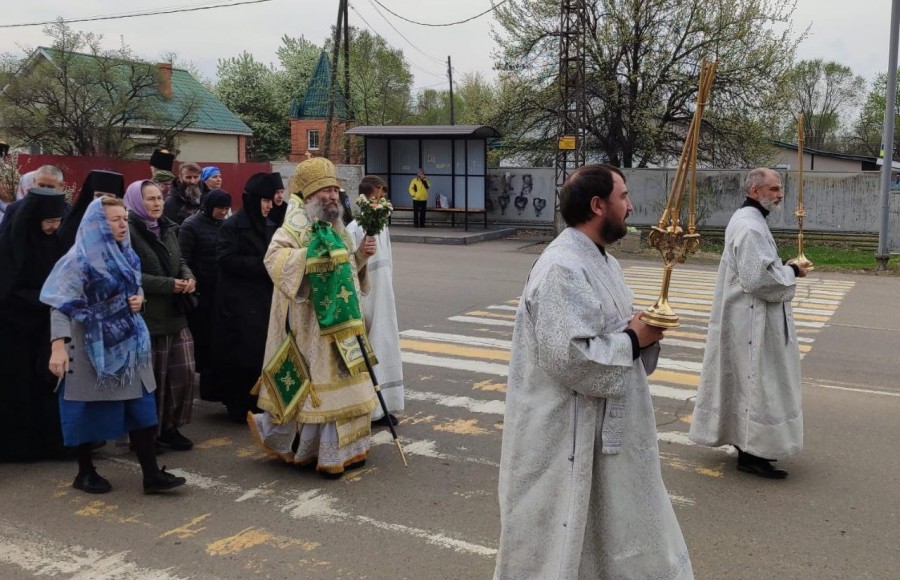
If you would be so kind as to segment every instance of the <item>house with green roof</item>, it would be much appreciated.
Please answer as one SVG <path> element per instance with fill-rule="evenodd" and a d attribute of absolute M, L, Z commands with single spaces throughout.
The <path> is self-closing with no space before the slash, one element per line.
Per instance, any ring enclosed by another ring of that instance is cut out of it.
<path fill-rule="evenodd" d="M 176 124 L 180 131 L 174 139 L 179 161 L 233 163 L 246 161 L 247 140 L 252 136 L 252 130 L 231 110 L 187 70 L 174 67 L 171 63 L 159 63 L 148 67 L 155 67 L 158 79 L 155 87 L 149 89 L 154 94 L 154 119 L 165 119 L 168 124 Z M 134 145 L 134 157 L 148 159 L 154 148 L 167 143 L 161 143 L 160 126 L 154 126 L 154 120 L 135 121 L 126 126 L 133 131 L 128 135 Z M 51 48 L 39 47 L 23 66 L 21 74 L 26 74 L 43 59 L 58 68 L 59 51 Z M 73 53 L 76 59 L 89 59 L 100 58 L 89 54 Z"/>
<path fill-rule="evenodd" d="M 293 162 L 299 162 L 311 156 L 324 156 L 329 104 L 329 96 L 332 84 L 331 67 L 330 60 L 326 52 L 322 51 L 314 73 L 310 80 L 302 101 L 294 100 L 291 109 L 291 151 L 288 159 Z M 342 89 L 338 87 L 333 106 L 333 118 L 329 157 L 334 163 L 342 163 L 343 137 L 347 127 L 347 108 Z"/>

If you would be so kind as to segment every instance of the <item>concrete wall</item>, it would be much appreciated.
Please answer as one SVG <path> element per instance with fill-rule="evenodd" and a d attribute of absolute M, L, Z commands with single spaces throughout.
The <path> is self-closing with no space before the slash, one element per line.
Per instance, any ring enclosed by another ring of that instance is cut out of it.
<path fill-rule="evenodd" d="M 804 226 L 808 231 L 859 232 L 877 233 L 879 228 L 880 202 L 879 185 L 881 175 L 877 172 L 831 172 L 804 173 L 804 197 L 807 215 Z M 489 170 L 487 197 L 489 222 L 523 226 L 534 225 L 551 226 L 555 193 L 553 168 L 501 168 Z M 699 224 L 724 228 L 735 209 L 742 205 L 745 196 L 742 188 L 747 171 L 711 170 L 698 172 L 697 194 L 697 211 Z M 657 224 L 674 176 L 674 170 L 625 170 L 634 210 L 629 222 L 638 228 Z M 795 172 L 782 172 L 786 203 L 782 212 L 769 218 L 769 225 L 775 229 L 795 229 L 797 224 L 794 214 L 797 204 L 797 181 Z M 890 229 L 890 248 L 900 252 L 900 191 L 891 194 Z M 686 222 L 687 206 L 682 213 Z"/>
<path fill-rule="evenodd" d="M 184 162 L 198 162 L 237 163 L 242 162 L 240 148 L 242 141 L 241 136 L 235 135 L 222 135 L 203 133 L 195 133 L 185 132 L 178 137 L 178 145 L 179 153 L 178 160 Z"/>

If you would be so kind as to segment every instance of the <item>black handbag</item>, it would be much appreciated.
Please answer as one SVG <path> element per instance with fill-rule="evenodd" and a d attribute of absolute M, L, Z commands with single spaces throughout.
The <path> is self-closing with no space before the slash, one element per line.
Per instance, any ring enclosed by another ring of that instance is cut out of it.
<path fill-rule="evenodd" d="M 199 304 L 199 295 L 195 292 L 193 293 L 179 293 L 173 294 L 173 300 L 176 311 L 182 314 L 189 314 L 198 308 Z"/>

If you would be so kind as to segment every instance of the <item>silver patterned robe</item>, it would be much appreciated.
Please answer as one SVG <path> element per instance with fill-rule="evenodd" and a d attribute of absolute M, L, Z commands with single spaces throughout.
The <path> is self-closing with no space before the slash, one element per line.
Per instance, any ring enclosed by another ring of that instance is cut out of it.
<path fill-rule="evenodd" d="M 743 207 L 733 215 L 726 229 L 725 243 L 711 313 L 700 383 L 690 431 L 691 440 L 705 446 L 735 445 L 747 452 L 769 459 L 785 458 L 800 453 L 803 445 L 803 423 L 801 405 L 801 379 L 799 349 L 791 306 L 796 287 L 795 275 L 791 267 L 782 265 L 774 239 L 761 212 L 753 207 Z"/>
<path fill-rule="evenodd" d="M 405 391 L 395 297 L 393 286 L 393 262 L 389 228 L 386 226 L 376 237 L 377 248 L 375 255 L 369 258 L 366 268 L 368 281 L 368 292 L 364 288 L 361 292 L 362 307 L 369 339 L 378 361 L 373 370 L 389 413 L 402 412 L 405 406 L 404 395 Z M 354 242 L 354 252 L 360 247 L 365 236 L 365 232 L 354 219 L 347 227 L 347 231 Z M 384 417 L 384 412 L 379 404 L 372 412 L 372 419 L 376 420 Z"/>
<path fill-rule="evenodd" d="M 501 539 L 494 579 L 693 579 L 687 548 L 661 477 L 655 419 L 646 373 L 654 371 L 659 345 L 644 350 L 638 360 L 633 360 L 630 337 L 623 332 L 633 314 L 632 297 L 616 259 L 601 253 L 586 235 L 569 227 L 547 247 L 529 275 L 517 312 L 508 382 L 499 485 Z"/>

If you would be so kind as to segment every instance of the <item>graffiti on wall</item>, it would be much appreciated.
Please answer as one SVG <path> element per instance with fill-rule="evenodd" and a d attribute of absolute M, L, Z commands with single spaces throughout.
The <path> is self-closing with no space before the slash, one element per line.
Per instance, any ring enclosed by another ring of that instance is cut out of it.
<path fill-rule="evenodd" d="M 500 168 L 489 171 L 487 178 L 487 187 L 485 203 L 489 218 L 499 221 L 534 222 L 552 222 L 553 214 L 552 202 L 555 190 L 553 169 L 543 168 Z"/>

